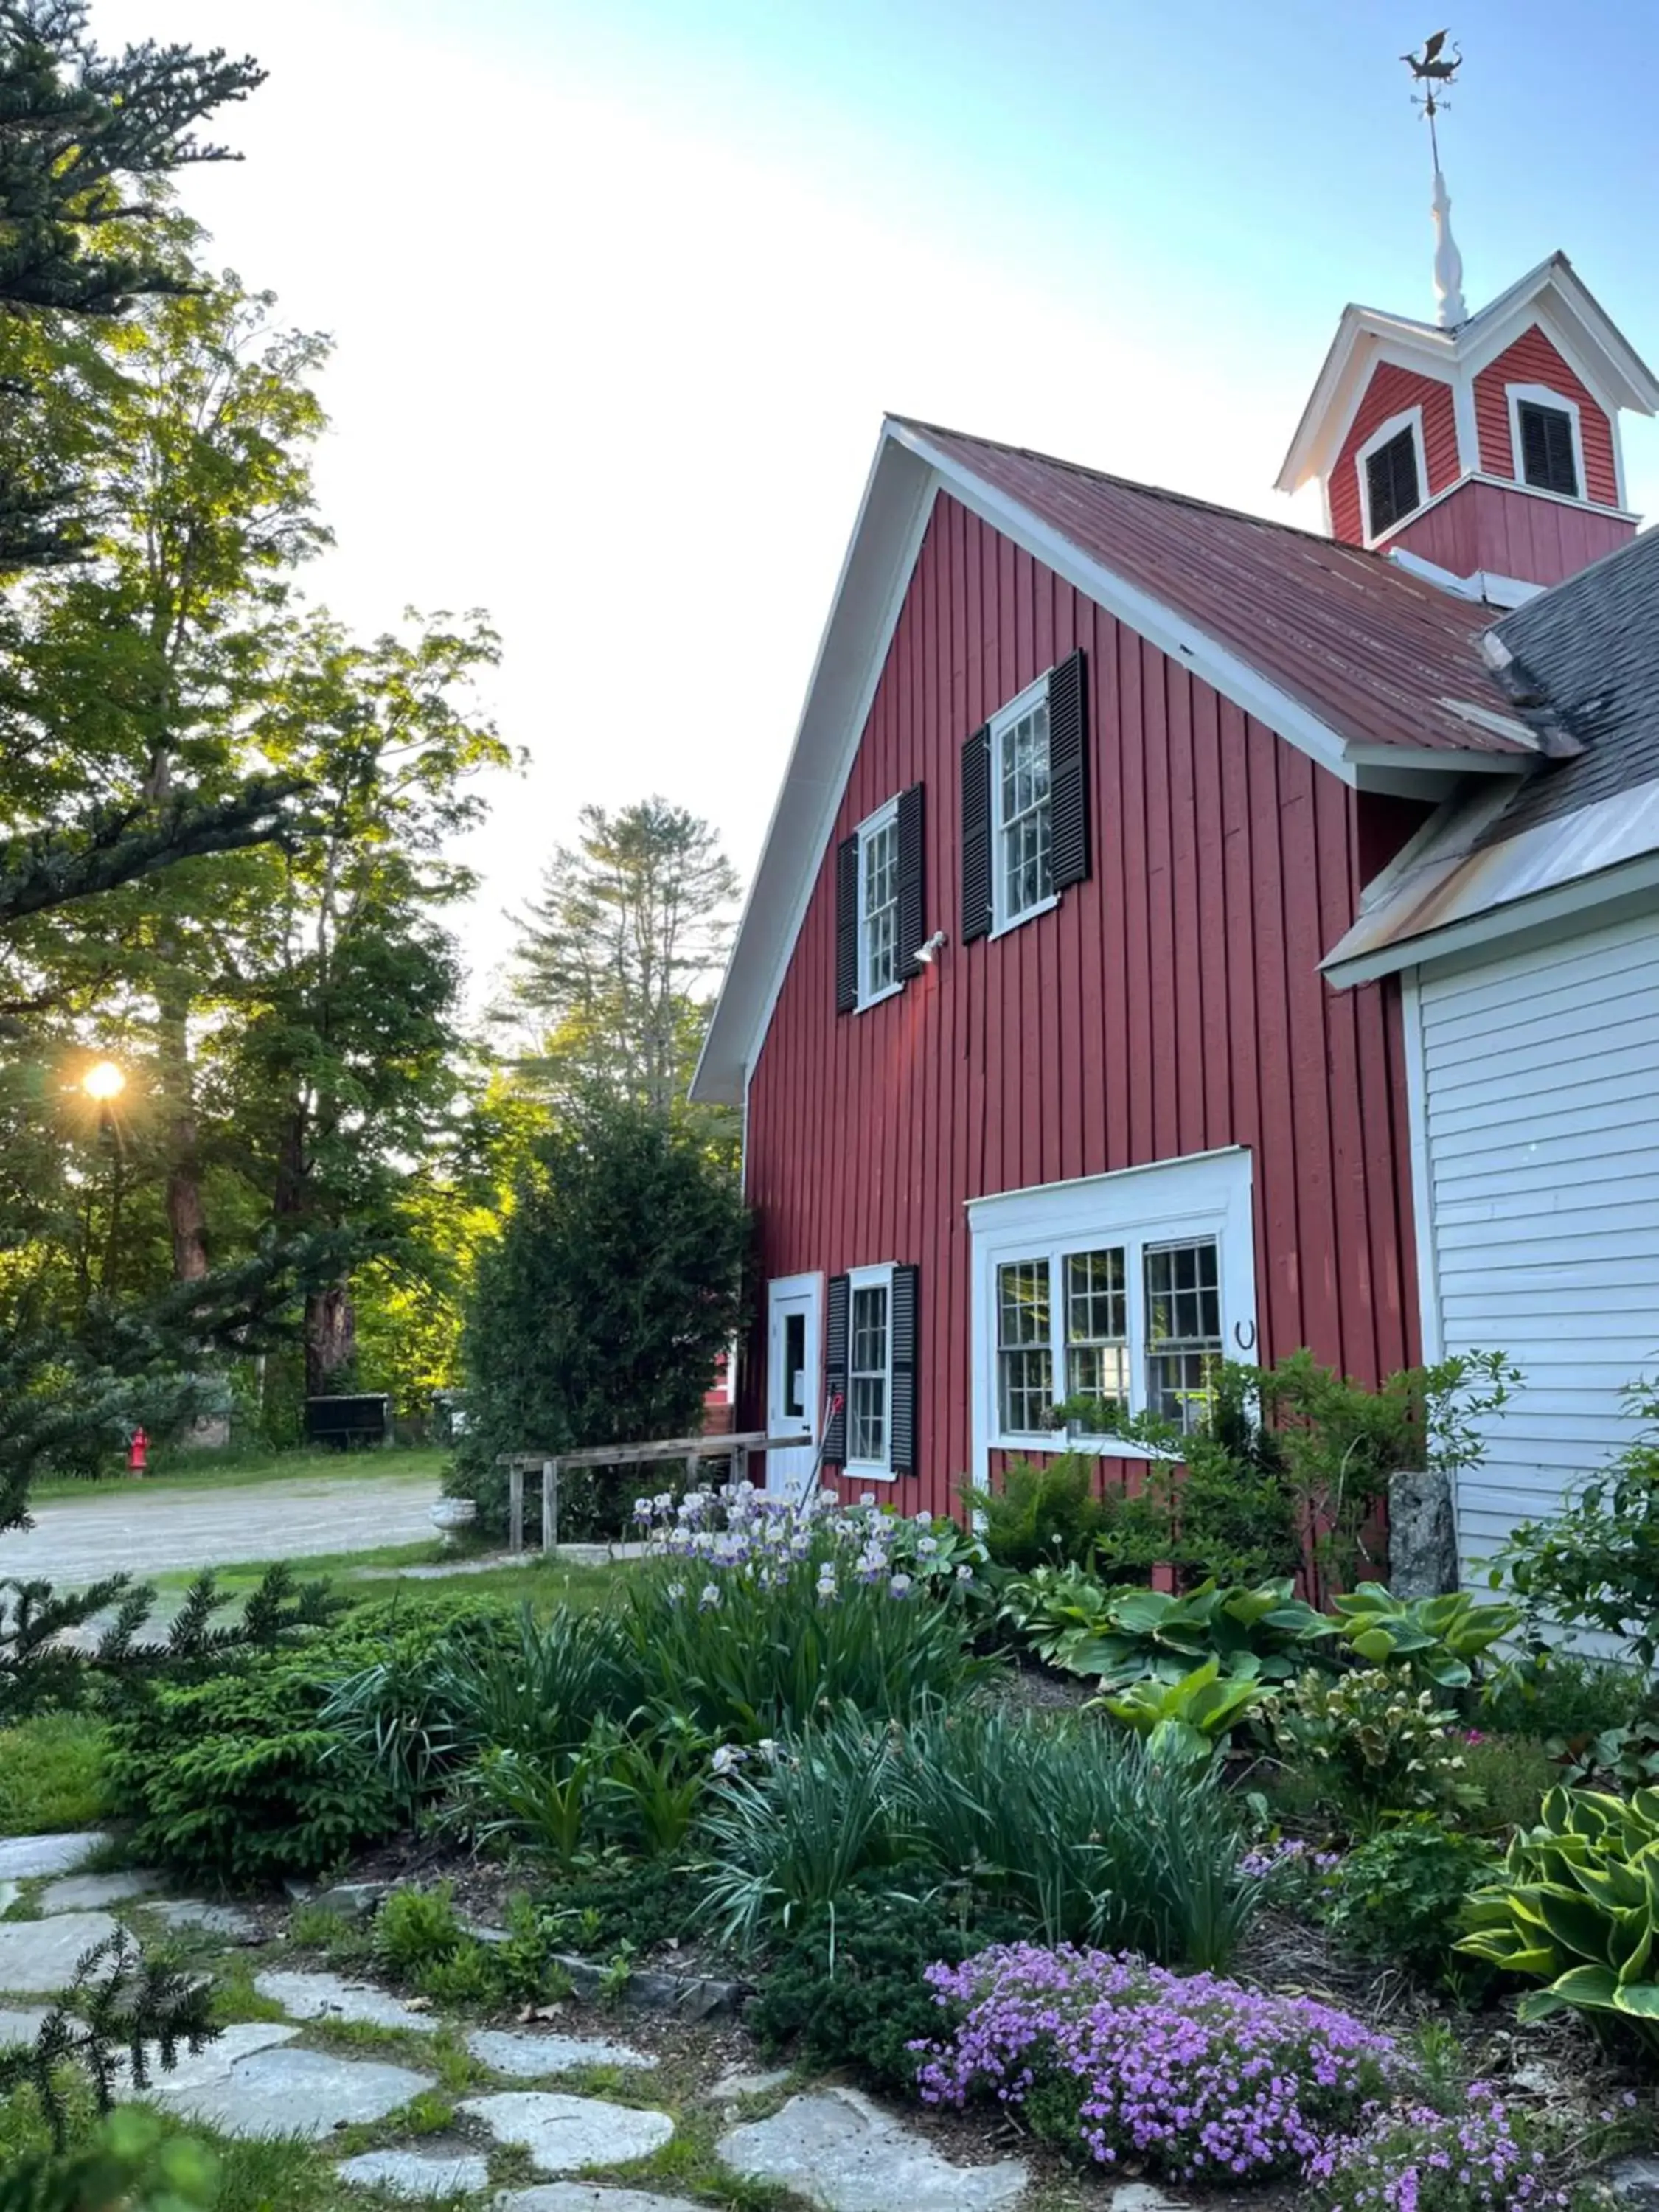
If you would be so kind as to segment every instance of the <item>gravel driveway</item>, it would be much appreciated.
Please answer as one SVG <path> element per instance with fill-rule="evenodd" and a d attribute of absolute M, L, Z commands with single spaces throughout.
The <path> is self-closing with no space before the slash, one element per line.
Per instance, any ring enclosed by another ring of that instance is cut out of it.
<path fill-rule="evenodd" d="M 428 1516 L 440 1492 L 435 1476 L 388 1475 L 374 1478 L 309 1476 L 223 1490 L 147 1490 L 139 1483 L 118 1495 L 41 1504 L 35 1510 L 33 1528 L 0 1535 L 0 1577 L 41 1577 L 64 1587 L 83 1586 L 120 1570 L 144 1576 L 238 1561 L 356 1551 L 429 1540 L 435 1533 Z"/>

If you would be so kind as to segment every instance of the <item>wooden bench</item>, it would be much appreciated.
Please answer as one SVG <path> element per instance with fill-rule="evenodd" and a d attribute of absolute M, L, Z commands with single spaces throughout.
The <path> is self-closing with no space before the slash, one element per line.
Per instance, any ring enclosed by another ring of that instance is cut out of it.
<path fill-rule="evenodd" d="M 763 1432 L 702 1435 L 653 1443 L 597 1446 L 554 1455 L 534 1453 L 505 1455 L 496 1462 L 507 1467 L 509 1487 L 509 1549 L 515 1554 L 524 1551 L 525 1473 L 540 1468 L 542 1481 L 542 1548 L 550 1556 L 557 1545 L 559 1481 L 563 1470 L 580 1468 L 642 1466 L 678 1462 L 692 1474 L 702 1462 L 726 1461 L 728 1483 L 733 1486 L 745 1479 L 750 1453 L 813 1447 L 814 1440 L 807 1435 L 771 1437 Z"/>

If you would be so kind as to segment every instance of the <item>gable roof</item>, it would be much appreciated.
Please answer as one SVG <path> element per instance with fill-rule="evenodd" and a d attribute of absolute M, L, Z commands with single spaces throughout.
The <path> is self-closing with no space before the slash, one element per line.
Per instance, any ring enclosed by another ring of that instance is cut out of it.
<path fill-rule="evenodd" d="M 1505 690 L 1547 742 L 1565 741 L 1572 755 L 1547 763 L 1533 776 L 1437 817 L 1378 896 L 1326 960 L 1326 970 L 1340 985 L 1360 981 L 1468 942 L 1607 898 L 1659 879 L 1659 530 L 1650 531 L 1497 623 L 1488 651 L 1503 665 Z"/>
<path fill-rule="evenodd" d="M 1494 688 L 1478 650 L 1484 611 L 1370 551 L 1037 453 L 899 417 L 885 420 L 808 688 L 799 725 L 692 1088 L 698 1099 L 738 1103 L 762 1042 L 803 920 L 936 495 L 944 490 L 1238 706 L 1352 786 L 1438 796 L 1448 773 L 1504 769 L 1537 758 L 1538 740 Z"/>
<path fill-rule="evenodd" d="M 1530 320 L 1541 319 L 1595 380 L 1601 398 L 1612 406 L 1650 414 L 1659 409 L 1659 381 L 1577 275 L 1565 254 L 1558 251 L 1461 325 L 1449 328 L 1352 303 L 1346 307 L 1276 480 L 1277 489 L 1292 493 L 1314 477 L 1327 474 L 1338 453 L 1368 363 L 1385 348 L 1445 380 L 1459 370 L 1476 369 L 1504 349 Z"/>

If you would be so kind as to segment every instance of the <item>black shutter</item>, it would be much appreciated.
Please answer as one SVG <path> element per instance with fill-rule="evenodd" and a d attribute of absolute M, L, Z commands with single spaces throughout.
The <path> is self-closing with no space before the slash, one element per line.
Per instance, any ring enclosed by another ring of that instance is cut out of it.
<path fill-rule="evenodd" d="M 961 937 L 964 943 L 989 934 L 992 927 L 991 779 L 990 733 L 988 723 L 966 741 L 962 754 L 962 890 Z"/>
<path fill-rule="evenodd" d="M 915 954 L 927 933 L 926 925 L 923 786 L 917 782 L 899 795 L 896 819 L 897 847 L 897 973 L 907 980 L 921 972 Z"/>
<path fill-rule="evenodd" d="M 848 1376 L 849 1278 L 844 1273 L 829 1278 L 826 1316 L 825 1376 L 826 1399 L 830 1407 L 822 1457 L 826 1465 L 843 1466 L 846 1459 L 847 1418 L 846 1406 Z"/>
<path fill-rule="evenodd" d="M 859 894 L 860 839 L 856 834 L 842 841 L 836 852 L 836 1010 L 838 1014 L 857 1010 L 859 1000 Z"/>
<path fill-rule="evenodd" d="M 890 1321 L 891 1366 L 890 1441 L 890 1464 L 895 1474 L 915 1475 L 920 1472 L 917 1451 L 917 1362 L 919 1339 L 919 1267 L 905 1264 L 893 1268 Z"/>
<path fill-rule="evenodd" d="M 1524 402 L 1518 404 L 1523 481 L 1528 485 L 1576 497 L 1580 490 L 1572 439 L 1571 418 L 1565 410 Z"/>
<path fill-rule="evenodd" d="M 1088 723 L 1084 653 L 1079 648 L 1051 672 L 1048 691 L 1051 828 L 1052 883 L 1056 893 L 1088 878 L 1091 872 Z"/>

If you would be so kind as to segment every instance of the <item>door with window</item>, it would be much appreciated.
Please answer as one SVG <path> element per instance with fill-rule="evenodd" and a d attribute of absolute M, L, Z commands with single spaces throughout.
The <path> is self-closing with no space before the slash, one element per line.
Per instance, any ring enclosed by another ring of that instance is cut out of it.
<path fill-rule="evenodd" d="M 767 1489 L 774 1494 L 798 1496 L 811 1475 L 817 1448 L 820 1415 L 821 1277 L 811 1274 L 773 1280 L 769 1286 L 767 1434 L 773 1437 L 801 1436 L 800 1445 L 767 1452 Z"/>

